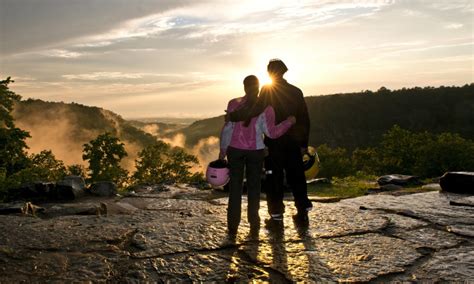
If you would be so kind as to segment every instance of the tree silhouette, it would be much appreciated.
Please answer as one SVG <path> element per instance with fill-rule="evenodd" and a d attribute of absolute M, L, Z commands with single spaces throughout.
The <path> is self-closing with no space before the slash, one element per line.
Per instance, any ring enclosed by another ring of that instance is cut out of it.
<path fill-rule="evenodd" d="M 7 177 L 15 173 L 28 166 L 28 159 L 25 150 L 28 148 L 25 142 L 26 138 L 30 137 L 29 133 L 16 127 L 11 113 L 13 110 L 15 103 L 21 101 L 21 96 L 8 89 L 8 85 L 13 82 L 9 76 L 6 80 L 0 81 L 0 172 L 3 172 L 4 177 Z"/>
<path fill-rule="evenodd" d="M 120 162 L 127 154 L 125 150 L 124 145 L 120 140 L 109 133 L 105 133 L 100 135 L 95 139 L 86 144 L 83 145 L 83 159 L 89 161 L 89 175 L 88 182 L 107 181 L 112 181 L 121 187 L 126 181 L 128 172 L 120 166 Z"/>
<path fill-rule="evenodd" d="M 185 152 L 184 149 L 177 147 L 172 148 L 171 146 L 161 141 L 157 141 L 156 143 L 145 148 L 140 152 L 136 161 L 136 171 L 132 177 L 133 184 L 154 184 L 166 182 L 170 183 L 185 182 L 193 181 L 198 176 L 191 174 L 190 169 L 199 162 L 196 157 Z"/>

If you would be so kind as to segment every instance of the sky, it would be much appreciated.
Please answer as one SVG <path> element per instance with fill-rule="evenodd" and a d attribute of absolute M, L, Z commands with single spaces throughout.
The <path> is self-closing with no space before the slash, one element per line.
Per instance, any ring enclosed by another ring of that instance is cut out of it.
<path fill-rule="evenodd" d="M 290 1 L 266 0 L 134 0 L 0 0 L 0 80 L 10 76 L 16 81 L 9 87 L 24 98 L 35 98 L 50 101 L 74 102 L 109 109 L 127 118 L 164 117 L 189 117 L 204 118 L 223 114 L 229 99 L 243 95 L 242 79 L 249 74 L 256 74 L 264 84 L 269 81 L 266 68 L 269 59 L 281 58 L 289 68 L 285 77 L 289 82 L 301 88 L 305 96 L 310 96 L 378 89 L 382 86 L 392 89 L 419 86 L 461 85 L 474 82 L 474 1 L 441 0 L 425 1 L 416 0 Z"/>

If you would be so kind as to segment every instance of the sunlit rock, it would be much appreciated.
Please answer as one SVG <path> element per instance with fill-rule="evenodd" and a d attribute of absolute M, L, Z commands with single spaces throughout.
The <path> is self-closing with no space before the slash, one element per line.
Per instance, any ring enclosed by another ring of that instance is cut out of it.
<path fill-rule="evenodd" d="M 468 283 L 474 281 L 474 251 L 469 247 L 460 247 L 441 251 L 434 253 L 430 259 L 413 273 L 412 279 L 419 281 L 432 282 L 451 282 Z"/>
<path fill-rule="evenodd" d="M 84 196 L 86 187 L 85 182 L 83 178 L 78 176 L 67 176 L 62 180 L 58 182 L 57 181 L 56 188 L 58 193 L 59 199 L 66 199 L 71 200 L 79 198 L 83 196 Z"/>
<path fill-rule="evenodd" d="M 247 198 L 243 197 L 241 222 L 236 238 L 229 237 L 226 230 L 226 193 L 196 189 L 183 185 L 166 186 L 167 190 L 146 190 L 127 197 L 91 197 L 71 203 L 41 203 L 44 213 L 27 214 L 20 210 L 24 204 L 0 206 L 16 208 L 14 214 L 0 216 L 0 282 L 133 282 L 241 282 L 262 281 L 278 283 L 295 282 L 378 282 L 423 280 L 432 281 L 474 281 L 472 248 L 474 244 L 474 209 L 471 198 L 464 195 L 431 192 L 400 196 L 372 195 L 330 203 L 321 203 L 314 198 L 314 209 L 309 212 L 310 224 L 306 226 L 292 220 L 296 210 L 291 200 L 285 200 L 285 212 L 282 227 L 267 226 L 265 221 L 268 217 L 266 202 L 262 200 L 260 210 L 261 223 L 259 230 L 251 230 L 246 215 Z"/>

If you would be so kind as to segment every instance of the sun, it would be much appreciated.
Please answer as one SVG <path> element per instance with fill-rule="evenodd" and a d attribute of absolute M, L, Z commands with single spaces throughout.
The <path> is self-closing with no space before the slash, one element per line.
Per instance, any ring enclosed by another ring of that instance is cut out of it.
<path fill-rule="evenodd" d="M 260 87 L 264 86 L 265 85 L 270 85 L 272 84 L 272 80 L 269 76 L 266 70 L 262 70 L 262 71 L 257 72 L 256 76 L 258 77 L 260 83 Z"/>

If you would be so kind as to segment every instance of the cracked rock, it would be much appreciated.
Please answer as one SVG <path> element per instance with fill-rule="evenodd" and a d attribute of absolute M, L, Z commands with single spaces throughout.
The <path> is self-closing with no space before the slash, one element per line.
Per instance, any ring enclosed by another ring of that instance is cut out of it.
<path fill-rule="evenodd" d="M 433 281 L 473 281 L 474 213 L 472 206 L 450 206 L 451 201 L 466 202 L 463 196 L 430 192 L 401 196 L 373 195 L 331 203 L 317 203 L 309 215 L 309 225 L 295 223 L 292 217 L 296 212 L 293 202 L 285 200 L 285 213 L 282 227 L 266 227 L 264 220 L 269 218 L 266 202 L 262 200 L 260 209 L 261 225 L 259 230 L 250 230 L 246 210 L 242 210 L 241 222 L 235 239 L 227 235 L 226 199 L 212 191 L 193 190 L 188 187 L 168 186 L 170 190 L 123 198 L 100 198 L 101 203 L 85 202 L 41 204 L 50 215 L 0 215 L 0 282 L 113 282 L 247 282 L 256 281 L 281 283 L 294 282 L 338 282 Z M 107 214 L 82 215 L 103 207 L 107 208 Z M 246 208 L 247 202 L 245 197 L 241 208 Z"/>
<path fill-rule="evenodd" d="M 474 281 L 474 250 L 472 248 L 455 248 L 438 252 L 435 253 L 431 259 L 415 271 L 412 278 L 418 281 L 433 282 L 452 282 L 469 283 Z"/>

